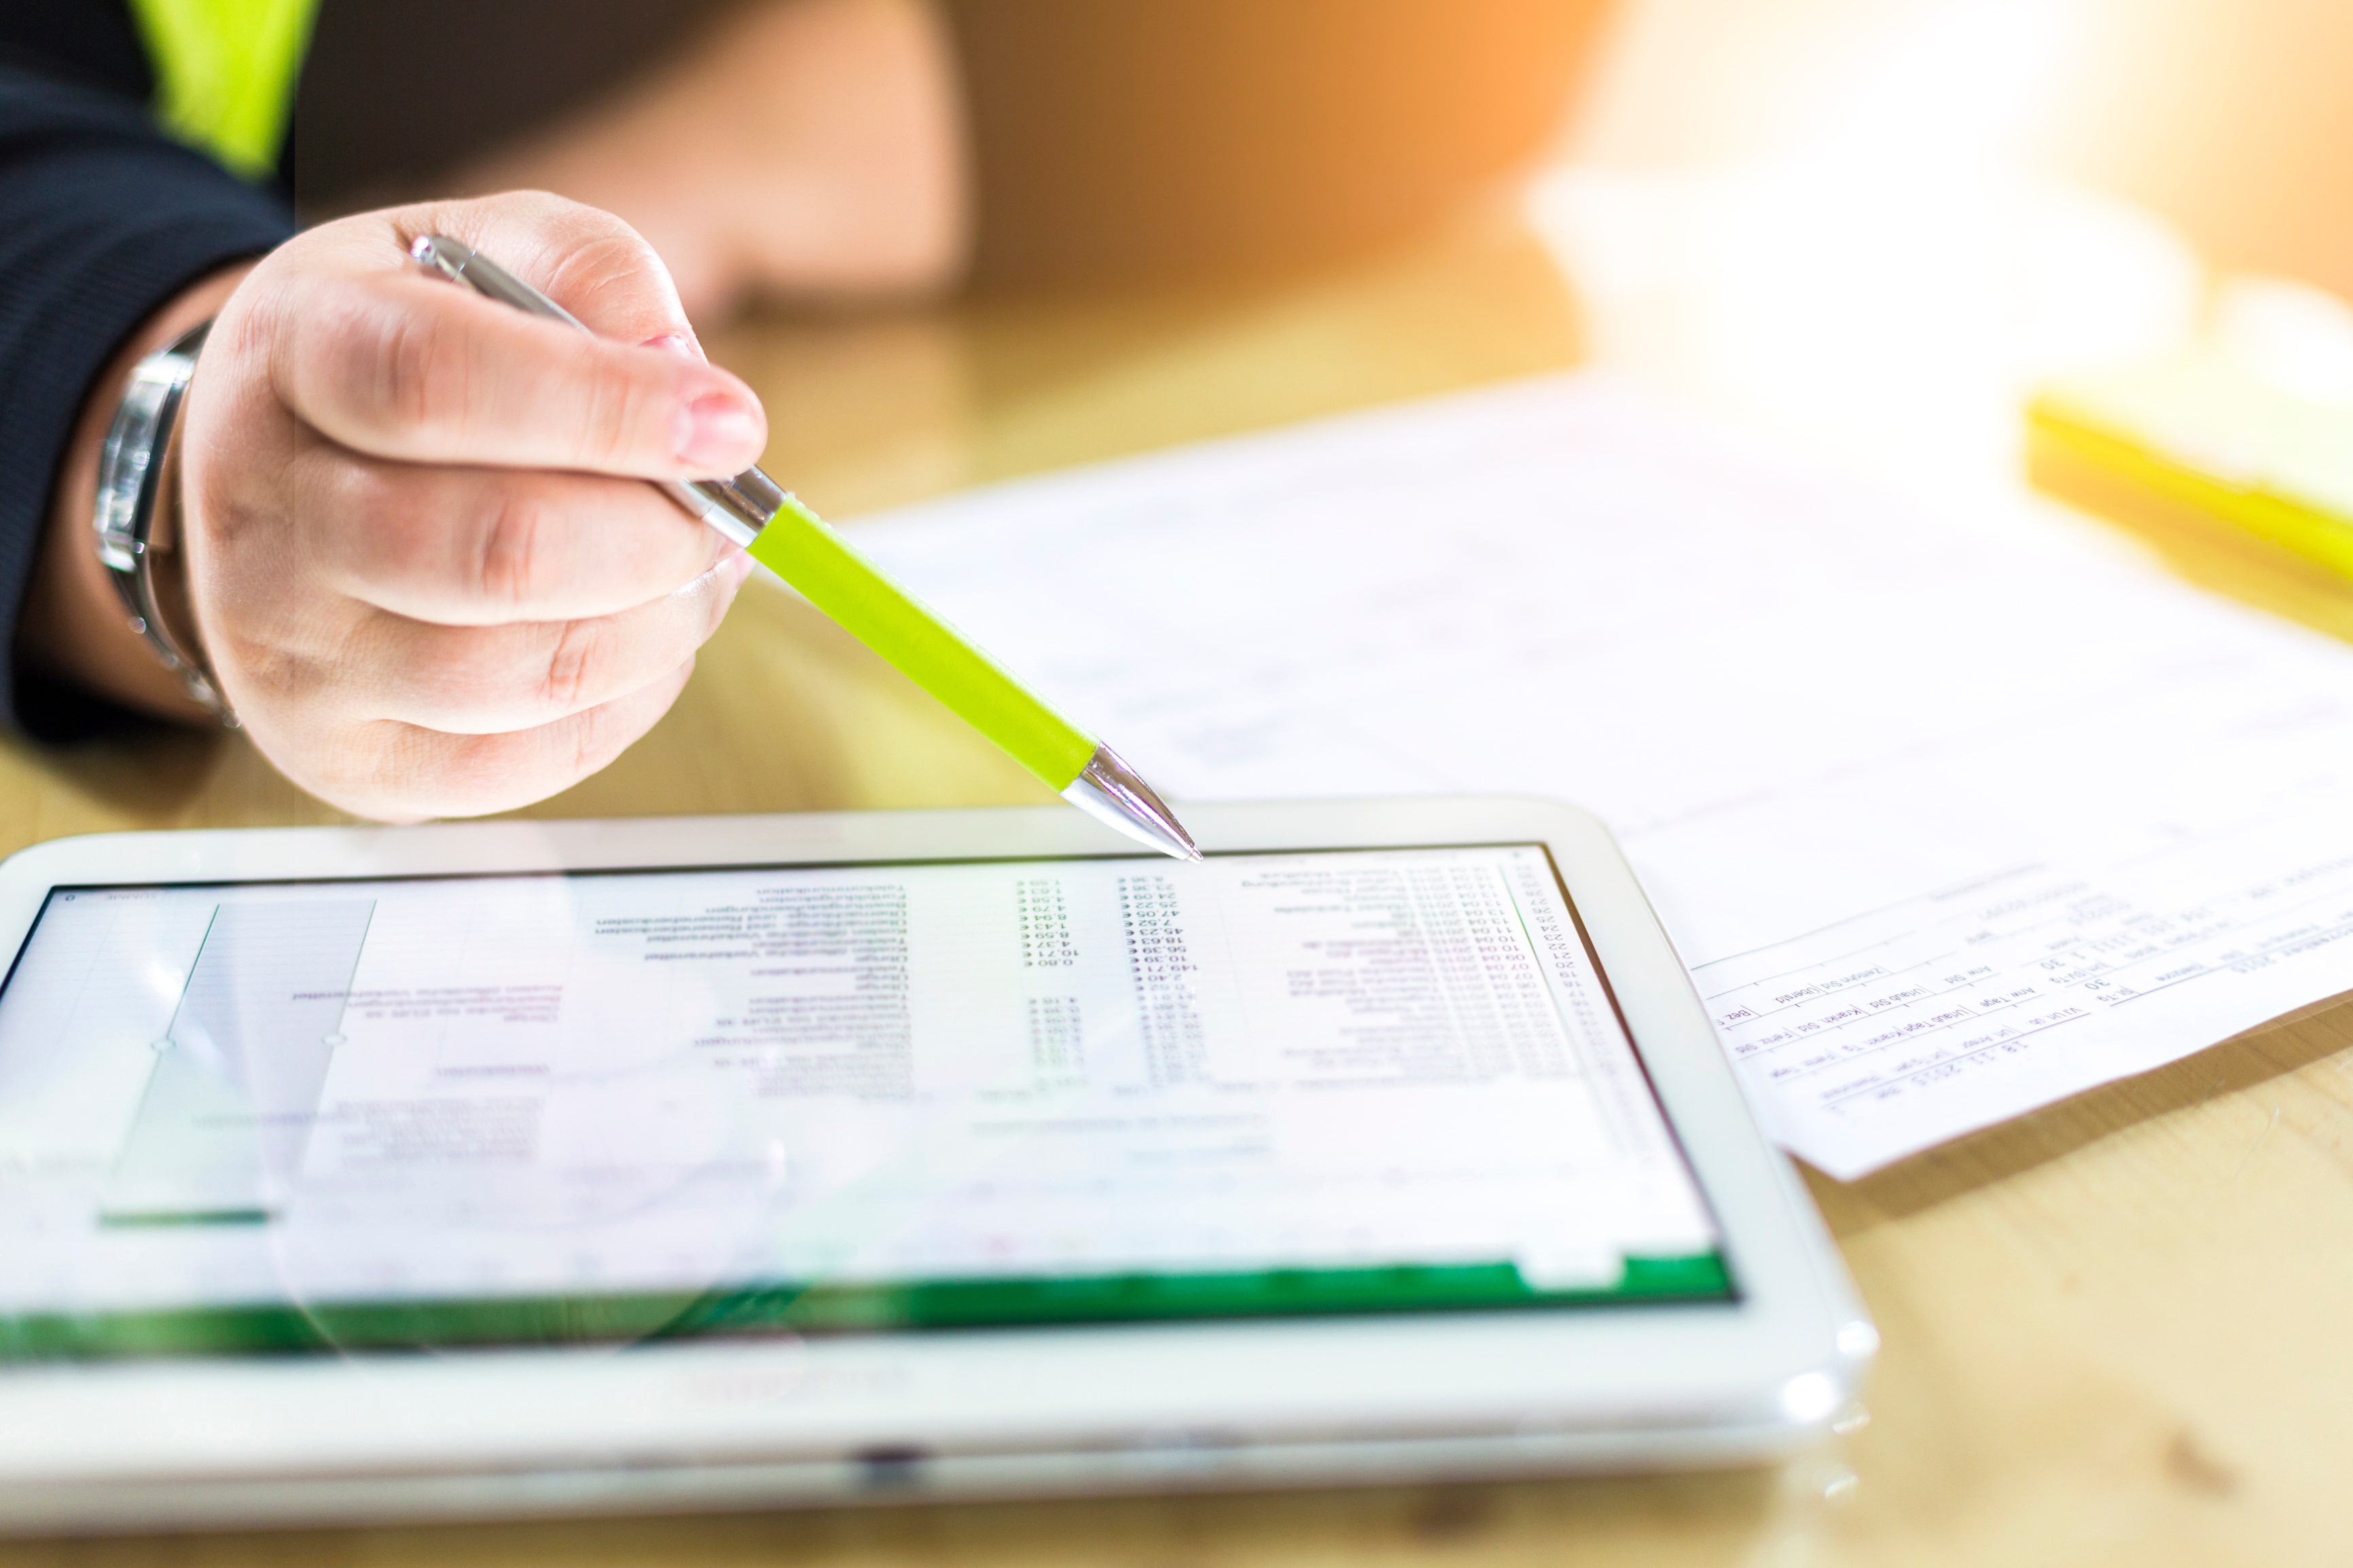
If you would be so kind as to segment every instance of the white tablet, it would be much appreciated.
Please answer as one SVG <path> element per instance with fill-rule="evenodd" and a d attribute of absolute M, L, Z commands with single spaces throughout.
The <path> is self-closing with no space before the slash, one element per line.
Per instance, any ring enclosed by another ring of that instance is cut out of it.
<path fill-rule="evenodd" d="M 746 1506 L 839 1498 L 1345 1481 L 1739 1460 L 1806 1440 L 1846 1403 L 1876 1341 L 1800 1188 L 1752 1122 L 1691 986 L 1622 858 L 1590 816 L 1543 802 L 1473 799 L 1189 807 L 1204 864 L 1142 857 L 1069 809 L 127 835 L 51 842 L 0 865 L 0 1521 L 20 1530 L 550 1510 Z"/>

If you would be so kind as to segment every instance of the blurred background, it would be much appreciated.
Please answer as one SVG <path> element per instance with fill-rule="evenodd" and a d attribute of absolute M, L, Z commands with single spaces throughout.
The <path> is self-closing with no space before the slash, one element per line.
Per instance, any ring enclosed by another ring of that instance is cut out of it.
<path fill-rule="evenodd" d="M 2353 132 L 2353 9 L 2326 0 L 944 0 L 976 132 L 980 281 L 1065 280 L 1082 274 L 1303 263 L 1411 232 L 1485 176 L 1546 154 L 1599 170 L 1651 171 L 1839 160 L 1931 181 L 2000 167 L 2090 184 L 2161 215 L 2218 265 L 2290 273 L 2353 290 L 2353 237 L 2344 153 Z M 532 15 L 452 0 L 407 0 L 400 5 L 324 6 L 297 117 L 296 184 L 306 204 L 332 206 L 376 187 L 429 180 L 468 154 L 621 87 L 738 5 L 720 0 L 572 0 L 573 26 L 447 48 L 438 41 Z M 410 55 L 433 61 L 430 72 L 398 68 Z"/>
<path fill-rule="evenodd" d="M 2006 475 L 2014 470 L 2024 398 L 2053 375 L 2151 360 L 2206 340 L 2305 393 L 2353 405 L 2353 189 L 2344 159 L 2353 104 L 2338 85 L 2353 58 L 2353 9 L 2318 0 L 1779 0 L 1734 6 L 1704 0 L 1629 0 L 1618 8 L 1532 210 L 1587 298 L 1597 356 L 1627 363 L 1897 473 Z"/>
<path fill-rule="evenodd" d="M 2049 377 L 2161 355 L 2203 336 L 2353 405 L 2353 183 L 2343 154 L 2353 133 L 2353 9 L 2328 0 L 941 0 L 963 122 L 971 226 L 955 297 L 981 303 L 901 362 L 940 361 L 900 399 L 902 414 L 963 399 L 976 375 L 1000 409 L 1008 361 L 990 357 L 988 323 L 1029 309 L 1023 375 L 1056 332 L 1038 309 L 1066 311 L 1065 380 L 1122 342 L 1136 346 L 1207 297 L 1325 285 L 1483 223 L 1538 240 L 1566 297 L 1544 306 L 1496 250 L 1429 289 L 1512 297 L 1531 344 L 1575 314 L 1577 343 L 1487 359 L 1494 374 L 1569 362 L 1607 364 L 1888 475 L 1994 478 L 2015 469 L 2023 398 Z M 526 29 L 531 6 L 326 5 L 298 108 L 291 172 L 301 201 L 315 212 L 484 180 L 556 184 L 631 217 L 670 254 L 659 197 L 607 179 L 611 138 L 587 161 L 531 156 L 531 137 L 644 99 L 643 79 L 702 80 L 702 97 L 740 90 L 720 68 L 694 79 L 696 51 L 746 47 L 748 6 L 722 0 L 574 0 L 564 37 Z M 1165 395 L 1170 440 L 1482 377 L 1469 365 L 1419 385 L 1382 375 L 1288 403 L 1237 394 L 1221 417 L 1198 389 Z M 909 469 L 910 486 L 851 489 L 853 509 L 1009 469 L 986 458 Z M 690 305 L 712 328 L 734 319 L 741 291 L 688 289 Z M 771 319 L 839 300 L 770 289 L 752 295 Z M 665 185 L 727 187 L 698 157 L 659 168 Z M 524 156 L 468 172 L 469 153 L 521 138 Z M 786 436 L 786 455 L 824 466 L 841 455 Z M 743 341 L 738 355 L 779 361 L 774 332 Z M 712 140 L 760 135 L 749 119 Z M 1388 311 L 1401 331 L 1422 304 Z M 1037 461 L 1106 455 L 1077 447 Z"/>
<path fill-rule="evenodd" d="M 2342 154 L 2353 132 L 2353 100 L 2341 87 L 2353 55 L 2353 10 L 2326 0 L 1777 0 L 1736 6 L 1703 0 L 1628 0 L 1616 16 L 1603 68 L 1580 114 L 1572 145 L 1580 160 L 1619 168 L 1684 167 L 1737 160 L 1857 155 L 1906 162 L 1923 172 L 2001 165 L 2049 178 L 2084 182 L 2160 214 L 2219 266 L 2297 274 L 2336 290 L 2353 289 L 2353 182 Z"/>

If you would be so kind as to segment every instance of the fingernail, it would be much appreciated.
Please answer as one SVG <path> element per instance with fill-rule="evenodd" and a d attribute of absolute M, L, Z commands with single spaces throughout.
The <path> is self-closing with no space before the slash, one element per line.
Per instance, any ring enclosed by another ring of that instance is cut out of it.
<path fill-rule="evenodd" d="M 668 332 L 644 341 L 643 346 L 678 354 L 681 356 L 701 361 L 703 357 L 698 345 L 691 335 L 684 332 Z"/>
<path fill-rule="evenodd" d="M 701 472 L 714 476 L 735 473 L 758 459 L 759 423 L 751 410 L 731 394 L 714 393 L 695 399 L 681 410 L 675 437 L 676 452 L 681 462 Z"/>

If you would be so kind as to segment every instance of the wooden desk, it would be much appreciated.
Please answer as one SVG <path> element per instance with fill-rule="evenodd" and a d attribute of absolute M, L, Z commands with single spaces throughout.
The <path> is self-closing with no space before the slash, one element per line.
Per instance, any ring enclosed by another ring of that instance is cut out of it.
<path fill-rule="evenodd" d="M 2276 1564 L 2343 1560 L 2334 1490 L 2353 1447 L 2353 1362 L 2340 1338 L 2353 1307 L 2353 1012 L 2340 1007 L 2259 1033 L 1853 1184 L 1813 1184 L 1886 1339 L 1866 1426 L 1778 1471 L 1331 1493 L 965 1506 L 0 1546 L 0 1564 L 48 1568 L 145 1565 L 794 1564 L 1216 1565 L 1366 1563 L 1733 1564 Z M 1255 293 L 966 310 L 907 320 L 753 323 L 714 343 L 767 397 L 778 435 L 770 467 L 842 515 L 969 482 L 1574 363 L 1586 352 L 1578 305 L 1539 244 L 1503 220 L 1340 275 Z M 532 816 L 723 812 L 1038 800 L 1039 788 L 853 644 L 782 595 L 749 589 L 671 716 L 617 765 Z M 237 741 L 174 738 L 59 753 L 0 752 L 0 849 L 80 830 L 328 820 Z M 2329 623 L 2347 618 L 2334 589 L 2284 586 L 2182 543 L 2184 567 Z"/>

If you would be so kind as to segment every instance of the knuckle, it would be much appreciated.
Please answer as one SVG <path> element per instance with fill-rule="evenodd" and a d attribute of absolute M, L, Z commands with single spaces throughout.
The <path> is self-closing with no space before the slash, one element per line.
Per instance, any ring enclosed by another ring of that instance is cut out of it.
<path fill-rule="evenodd" d="M 586 403 L 584 411 L 584 435 L 591 451 L 603 462 L 617 464 L 635 456 L 639 444 L 636 437 L 639 422 L 647 416 L 650 400 L 636 378 L 617 368 L 589 376 L 586 381 Z"/>
<path fill-rule="evenodd" d="M 469 394 L 469 362 L 457 333 L 438 316 L 419 312 L 396 312 L 377 321 L 348 355 L 357 401 L 392 426 L 425 436 L 464 422 Z"/>
<path fill-rule="evenodd" d="M 610 628 L 592 620 L 565 623 L 557 636 L 542 676 L 537 698 L 546 707 L 561 713 L 579 711 L 600 688 L 614 658 L 614 637 Z"/>
<path fill-rule="evenodd" d="M 206 649 L 217 675 L 227 683 L 239 712 L 261 719 L 286 714 L 311 715 L 330 700 L 333 689 L 331 669 L 311 653 L 224 618 L 206 626 Z"/>
<path fill-rule="evenodd" d="M 578 714 L 572 721 L 572 754 L 568 770 L 572 777 L 579 778 L 598 771 L 604 764 L 610 743 L 609 732 L 613 724 L 612 716 L 601 706 Z"/>
<path fill-rule="evenodd" d="M 183 465 L 179 519 L 191 550 L 215 561 L 239 555 L 258 542 L 268 540 L 283 530 L 285 521 L 276 509 L 250 496 L 227 474 L 211 465 Z"/>
<path fill-rule="evenodd" d="M 321 563 L 345 589 L 365 598 L 389 587 L 407 596 L 437 584 L 447 570 L 441 530 L 435 521 L 450 501 L 442 476 L 433 471 L 361 459 L 342 461 L 322 488 L 334 498 L 333 526 L 318 520 L 301 528 L 307 558 Z"/>
<path fill-rule="evenodd" d="M 648 278 L 663 276 L 650 247 L 634 231 L 611 219 L 612 226 L 598 225 L 595 232 L 585 233 L 566 249 L 554 281 L 570 297 L 594 301 L 616 295 L 644 292 Z"/>
<path fill-rule="evenodd" d="M 415 526 L 416 507 L 402 476 L 372 462 L 349 463 L 339 485 L 338 510 L 349 526 L 329 531 L 329 537 L 386 569 L 406 574 L 419 568 L 423 531 Z"/>
<path fill-rule="evenodd" d="M 338 514 L 357 526 L 347 530 L 367 539 L 382 532 L 387 524 L 398 524 L 409 510 L 398 470 L 328 447 L 315 458 L 321 476 L 319 487 L 332 495 Z"/>
<path fill-rule="evenodd" d="M 473 591 L 485 603 L 510 607 L 530 605 L 538 595 L 549 535 L 549 514 L 545 498 L 526 485 L 509 484 L 493 487 L 476 541 L 472 562 Z"/>

